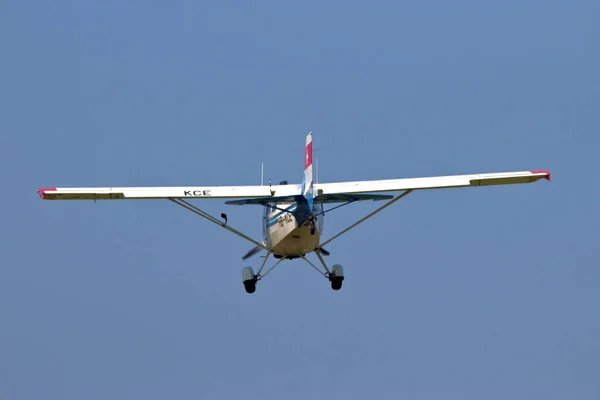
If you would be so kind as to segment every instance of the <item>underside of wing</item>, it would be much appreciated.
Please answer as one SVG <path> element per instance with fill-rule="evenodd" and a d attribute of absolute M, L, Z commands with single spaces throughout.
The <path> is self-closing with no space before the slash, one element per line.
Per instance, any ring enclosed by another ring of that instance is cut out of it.
<path fill-rule="evenodd" d="M 463 175 L 400 179 L 330 183 L 316 184 L 315 188 L 319 196 L 329 195 L 367 193 L 388 192 L 393 192 L 407 190 L 418 190 L 480 186 L 515 184 L 530 183 L 542 179 L 550 180 L 550 173 L 545 170 L 535 170 L 531 171 Z"/>

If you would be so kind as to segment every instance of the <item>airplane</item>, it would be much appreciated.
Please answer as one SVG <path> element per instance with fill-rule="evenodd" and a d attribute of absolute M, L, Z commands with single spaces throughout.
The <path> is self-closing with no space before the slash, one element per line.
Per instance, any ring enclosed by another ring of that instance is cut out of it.
<path fill-rule="evenodd" d="M 41 188 L 36 191 L 43 200 L 115 200 L 166 199 L 251 242 L 255 246 L 241 257 L 243 261 L 262 251 L 267 251 L 259 268 L 256 272 L 249 266 L 242 268 L 242 282 L 247 293 L 255 293 L 257 282 L 263 279 L 284 260 L 302 259 L 330 281 L 332 290 L 340 290 L 345 277 L 343 267 L 337 263 L 330 269 L 322 256 L 330 256 L 325 246 L 373 216 L 414 191 L 436 189 L 529 183 L 544 179 L 550 180 L 550 172 L 545 170 L 428 177 L 363 181 L 324 183 L 315 182 L 313 174 L 313 133 L 309 132 L 306 137 L 304 155 L 304 176 L 301 184 L 289 184 L 284 180 L 277 185 L 241 186 L 135 187 L 75 188 Z M 191 203 L 188 199 L 228 199 L 224 204 L 235 205 L 258 205 L 264 207 L 262 219 L 263 241 L 258 241 L 229 226 L 225 212 L 220 215 L 221 219 L 207 213 Z M 358 201 L 384 201 L 383 205 L 326 240 L 322 240 L 324 217 L 328 212 Z M 305 257 L 314 252 L 322 269 Z M 277 261 L 262 274 L 270 255 Z M 326 210 L 323 206 L 337 204 Z"/>

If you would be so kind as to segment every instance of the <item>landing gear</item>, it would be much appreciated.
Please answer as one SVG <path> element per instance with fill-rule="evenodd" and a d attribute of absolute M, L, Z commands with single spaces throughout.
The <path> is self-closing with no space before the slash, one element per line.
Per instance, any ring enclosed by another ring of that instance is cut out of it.
<path fill-rule="evenodd" d="M 242 278 L 244 287 L 247 293 L 254 293 L 256 289 L 256 286 L 257 278 L 254 274 L 254 272 L 252 268 L 248 266 L 248 267 L 243 268 L 242 273 Z"/>
<path fill-rule="evenodd" d="M 322 252 L 319 248 L 314 251 L 323 267 L 324 271 L 319 268 L 310 261 L 305 257 L 303 255 L 302 259 L 306 262 L 318 272 L 329 280 L 331 284 L 331 288 L 336 291 L 342 289 L 342 283 L 344 279 L 344 273 L 342 265 L 337 264 L 333 266 L 332 270 L 329 270 L 321 254 L 329 255 L 329 252 Z"/>
<path fill-rule="evenodd" d="M 340 290 L 342 287 L 342 281 L 344 280 L 344 276 L 343 267 L 340 265 L 334 265 L 332 269 L 332 271 L 329 275 L 329 279 L 331 283 L 331 288 L 334 290 Z"/>
<path fill-rule="evenodd" d="M 329 254 L 318 249 L 315 252 L 325 271 L 322 270 L 310 261 L 304 256 L 299 256 L 317 271 L 330 281 L 331 287 L 332 289 L 337 291 L 341 289 L 343 280 L 345 279 L 343 267 L 337 263 L 330 271 L 321 254 Z M 257 273 L 249 266 L 242 268 L 242 281 L 246 292 L 250 294 L 254 293 L 256 290 L 256 284 L 274 269 L 278 265 L 283 261 L 290 258 L 283 256 L 278 259 L 276 263 L 272 266 L 262 275 L 260 275 L 271 253 L 269 253 L 266 257 Z"/>
<path fill-rule="evenodd" d="M 282 257 L 262 275 L 260 275 L 271 253 L 268 253 L 264 258 L 263 262 L 257 273 L 255 274 L 252 268 L 248 266 L 242 269 L 242 279 L 244 287 L 247 293 L 251 294 L 256 291 L 256 286 L 257 282 L 265 277 L 269 273 L 278 265 L 283 261 L 287 259 L 285 256 Z"/>
<path fill-rule="evenodd" d="M 247 293 L 251 294 L 255 292 L 256 290 L 256 280 L 247 280 L 249 281 L 244 281 L 244 287 Z"/>

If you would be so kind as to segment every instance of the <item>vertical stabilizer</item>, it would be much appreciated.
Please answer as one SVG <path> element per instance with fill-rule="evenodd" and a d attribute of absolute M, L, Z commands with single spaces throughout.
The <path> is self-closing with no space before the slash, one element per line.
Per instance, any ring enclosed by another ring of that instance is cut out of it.
<path fill-rule="evenodd" d="M 314 194 L 313 187 L 313 174 L 312 151 L 312 132 L 309 132 L 306 137 L 306 141 L 304 157 L 304 175 L 302 187 L 302 194 L 306 199 L 308 203 L 310 212 L 312 211 Z"/>

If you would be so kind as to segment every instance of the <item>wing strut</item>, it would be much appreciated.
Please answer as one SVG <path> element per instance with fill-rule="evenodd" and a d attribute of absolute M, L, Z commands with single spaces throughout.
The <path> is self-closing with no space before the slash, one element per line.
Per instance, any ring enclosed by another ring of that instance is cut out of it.
<path fill-rule="evenodd" d="M 263 249 L 268 250 L 264 244 L 257 241 L 253 239 L 239 231 L 229 226 L 224 222 L 209 214 L 181 198 L 170 198 L 168 199 L 179 205 L 221 227 L 243 238 L 259 247 Z"/>
<path fill-rule="evenodd" d="M 369 214 L 348 227 L 337 234 L 323 243 L 319 244 L 320 248 L 325 246 L 343 234 L 347 232 L 358 225 L 376 214 L 392 204 L 397 201 L 404 197 L 413 191 L 413 189 L 408 189 L 403 192 Z"/>

